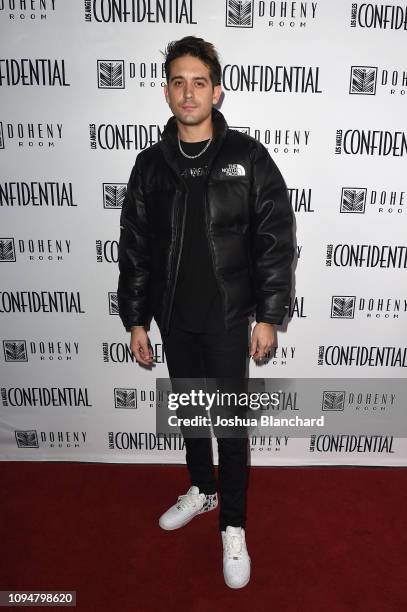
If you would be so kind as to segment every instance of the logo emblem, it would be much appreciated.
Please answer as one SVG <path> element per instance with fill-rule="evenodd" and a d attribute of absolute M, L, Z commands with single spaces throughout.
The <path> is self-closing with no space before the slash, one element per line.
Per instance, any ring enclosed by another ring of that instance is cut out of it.
<path fill-rule="evenodd" d="M 103 183 L 103 207 L 107 209 L 117 208 L 121 208 L 123 203 L 126 192 L 127 186 L 125 183 Z"/>
<path fill-rule="evenodd" d="M 109 314 L 113 315 L 117 315 L 119 314 L 118 307 L 118 303 L 117 292 L 110 292 L 108 293 L 109 303 Z"/>
<path fill-rule="evenodd" d="M 112 89 L 125 88 L 124 69 L 124 60 L 97 60 L 98 88 L 110 88 Z"/>
<path fill-rule="evenodd" d="M 7 262 L 15 262 L 16 260 L 14 244 L 14 238 L 0 238 L 0 261 Z"/>
<path fill-rule="evenodd" d="M 345 391 L 323 391 L 322 408 L 323 411 L 344 411 Z"/>
<path fill-rule="evenodd" d="M 221 173 L 225 175 L 226 176 L 245 176 L 246 174 L 244 167 L 242 166 L 243 165 L 230 163 L 225 167 L 221 169 Z"/>
<path fill-rule="evenodd" d="M 18 448 L 39 448 L 38 439 L 36 430 L 27 430 L 25 431 L 15 431 L 16 441 Z"/>
<path fill-rule="evenodd" d="M 120 408 L 133 409 L 137 408 L 136 389 L 128 388 L 115 388 L 114 391 L 115 404 L 115 408 Z"/>
<path fill-rule="evenodd" d="M 354 318 L 355 308 L 356 296 L 332 296 L 331 311 L 331 318 L 339 318 L 352 319 Z"/>
<path fill-rule="evenodd" d="M 253 28 L 253 0 L 227 0 L 226 5 L 226 27 Z"/>
<path fill-rule="evenodd" d="M 340 212 L 347 213 L 364 213 L 365 209 L 367 189 L 365 188 L 356 188 L 346 187 L 342 189 L 341 197 Z"/>
<path fill-rule="evenodd" d="M 377 67 L 361 66 L 351 66 L 350 87 L 349 94 L 375 95 L 376 91 Z"/>
<path fill-rule="evenodd" d="M 25 340 L 4 340 L 3 345 L 4 357 L 6 362 L 27 362 L 28 359 Z"/>

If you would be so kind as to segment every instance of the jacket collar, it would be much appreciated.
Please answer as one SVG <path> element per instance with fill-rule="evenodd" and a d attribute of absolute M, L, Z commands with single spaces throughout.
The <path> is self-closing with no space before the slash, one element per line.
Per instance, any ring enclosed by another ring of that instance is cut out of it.
<path fill-rule="evenodd" d="M 166 124 L 161 138 L 160 145 L 167 163 L 177 171 L 177 174 L 180 170 L 177 161 L 176 151 L 178 150 L 177 135 L 178 131 L 175 117 L 173 114 L 169 119 Z M 228 125 L 222 113 L 214 107 L 212 107 L 213 137 L 213 152 L 212 159 L 218 151 L 228 130 Z"/>

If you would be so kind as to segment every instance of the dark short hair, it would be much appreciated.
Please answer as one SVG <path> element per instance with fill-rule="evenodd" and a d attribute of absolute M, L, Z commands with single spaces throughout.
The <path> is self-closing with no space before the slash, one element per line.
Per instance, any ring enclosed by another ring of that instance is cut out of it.
<path fill-rule="evenodd" d="M 167 82 L 168 84 L 170 73 L 170 62 L 185 55 L 190 55 L 198 58 L 209 68 L 210 76 L 213 86 L 221 84 L 221 69 L 218 54 L 213 44 L 195 36 L 187 36 L 179 40 L 169 42 L 165 50 L 165 63 L 164 63 Z"/>

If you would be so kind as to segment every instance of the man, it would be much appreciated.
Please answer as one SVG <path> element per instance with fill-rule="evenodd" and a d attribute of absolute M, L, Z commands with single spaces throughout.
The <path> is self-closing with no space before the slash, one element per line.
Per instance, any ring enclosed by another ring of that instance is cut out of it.
<path fill-rule="evenodd" d="M 287 312 L 291 286 L 291 266 L 294 252 L 292 232 L 293 214 L 282 175 L 264 146 L 250 136 L 229 128 L 222 113 L 215 108 L 221 95 L 221 68 L 214 46 L 200 38 L 189 36 L 167 45 L 165 61 L 167 82 L 163 92 L 173 114 L 167 123 L 161 141 L 139 153 L 131 173 L 121 215 L 118 296 L 119 313 L 126 330 L 131 332 L 131 350 L 140 366 L 152 366 L 152 352 L 147 332 L 152 316 L 160 328 L 170 379 L 211 377 L 243 379 L 246 371 L 248 348 L 248 316 L 255 312 L 256 324 L 251 335 L 250 356 L 257 361 L 267 354 L 275 341 L 273 324 L 281 324 Z M 250 561 L 245 540 L 247 461 L 247 437 L 217 439 L 219 455 L 220 530 L 223 544 L 223 571 L 226 584 L 234 589 L 245 586 L 250 580 Z M 218 499 L 209 438 L 189 438 L 184 436 L 191 487 L 161 517 L 159 523 L 163 529 L 176 529 L 185 525 L 194 517 L 217 507 Z"/>

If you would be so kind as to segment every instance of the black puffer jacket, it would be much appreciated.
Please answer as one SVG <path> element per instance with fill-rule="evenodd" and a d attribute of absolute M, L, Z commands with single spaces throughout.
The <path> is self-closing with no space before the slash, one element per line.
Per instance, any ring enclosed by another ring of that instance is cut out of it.
<path fill-rule="evenodd" d="M 226 330 L 255 311 L 256 321 L 281 324 L 287 312 L 291 286 L 291 266 L 294 254 L 293 229 L 293 212 L 282 175 L 265 147 L 253 138 L 236 130 L 229 129 L 222 113 L 213 107 L 214 153 L 209 164 L 205 204 L 206 231 L 215 272 L 223 302 L 224 319 Z M 168 121 L 162 135 L 162 140 L 139 153 L 130 176 L 120 218 L 118 301 L 119 314 L 127 332 L 134 325 L 147 325 L 153 316 L 161 331 L 167 333 L 168 329 L 181 253 L 185 223 L 187 187 L 176 164 L 177 127 L 174 115 Z"/>

